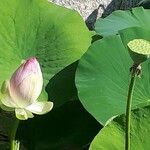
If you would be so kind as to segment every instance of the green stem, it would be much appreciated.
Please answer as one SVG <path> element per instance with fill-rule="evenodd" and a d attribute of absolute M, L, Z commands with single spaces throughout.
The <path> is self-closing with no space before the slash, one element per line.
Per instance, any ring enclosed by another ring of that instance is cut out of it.
<path fill-rule="evenodd" d="M 134 72 L 131 74 L 131 78 L 129 87 L 127 100 L 126 111 L 126 126 L 125 141 L 125 150 L 130 150 L 130 131 L 131 117 L 131 112 L 132 98 L 134 88 L 135 82 L 136 72 Z"/>
<path fill-rule="evenodd" d="M 19 120 L 15 118 L 14 126 L 13 126 L 10 137 L 10 150 L 19 150 L 20 144 L 20 142 L 15 139 L 17 130 L 19 124 Z"/>

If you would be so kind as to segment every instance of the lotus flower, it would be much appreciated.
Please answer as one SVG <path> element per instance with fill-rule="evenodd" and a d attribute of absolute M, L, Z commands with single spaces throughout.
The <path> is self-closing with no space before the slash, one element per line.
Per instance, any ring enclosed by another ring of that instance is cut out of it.
<path fill-rule="evenodd" d="M 29 118 L 34 118 L 33 113 L 36 114 L 40 114 L 38 115 L 44 114 L 48 112 L 52 109 L 53 105 L 53 103 L 51 102 L 40 102 L 37 100 L 42 90 L 43 83 L 43 79 L 42 74 L 39 63 L 38 62 L 35 57 L 33 57 L 23 62 L 19 68 L 14 72 L 10 80 L 3 83 L 1 91 L 2 95 L 1 101 L 2 105 L 2 109 L 4 105 L 7 109 L 10 108 L 11 110 L 15 110 L 16 117 L 21 120 L 26 120 Z"/>

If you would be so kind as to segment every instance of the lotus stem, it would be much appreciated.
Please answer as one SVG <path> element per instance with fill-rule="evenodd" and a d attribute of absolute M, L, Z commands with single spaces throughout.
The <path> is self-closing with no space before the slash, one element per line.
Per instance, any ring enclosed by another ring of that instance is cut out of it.
<path fill-rule="evenodd" d="M 16 141 L 16 136 L 17 130 L 19 123 L 19 121 L 16 117 L 15 119 L 14 126 L 13 126 L 10 137 L 10 150 L 19 150 L 20 148 L 20 143 L 17 139 Z"/>
<path fill-rule="evenodd" d="M 136 76 L 140 76 L 141 72 L 141 65 L 139 64 L 133 64 L 133 65 L 130 69 L 131 74 L 131 78 L 129 86 L 127 101 L 126 110 L 126 123 L 125 138 L 125 150 L 130 150 L 131 142 L 130 143 L 131 139 L 130 135 L 131 133 L 131 113 L 132 99 L 133 93 L 135 82 Z"/>

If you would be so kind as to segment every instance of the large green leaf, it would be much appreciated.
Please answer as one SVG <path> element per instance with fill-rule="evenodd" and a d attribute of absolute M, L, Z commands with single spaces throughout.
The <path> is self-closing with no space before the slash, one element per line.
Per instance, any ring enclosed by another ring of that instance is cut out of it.
<path fill-rule="evenodd" d="M 81 101 L 84 106 L 100 123 L 104 124 L 112 117 L 120 114 L 125 113 L 125 109 L 128 89 L 129 79 L 130 81 L 130 75 L 129 70 L 133 63 L 129 55 L 128 50 L 124 46 L 119 36 L 114 35 L 95 42 L 91 45 L 85 55 L 80 60 L 76 75 L 76 85 L 78 90 L 78 94 Z M 144 103 L 150 100 L 150 87 L 149 83 L 150 75 L 150 61 L 147 61 L 142 64 L 142 70 L 143 70 L 141 78 L 137 78 L 136 83 L 135 89 L 133 95 L 133 107 L 135 107 L 141 103 Z"/>
<path fill-rule="evenodd" d="M 48 2 L 47 0 L 1 0 L 0 7 L 0 68 L 1 72 L 0 77 L 0 87 L 4 80 L 9 79 L 11 75 L 20 64 L 22 59 L 26 59 L 29 57 L 36 56 L 40 63 L 44 78 L 44 89 L 40 98 L 40 100 L 47 100 L 47 93 L 49 100 L 54 101 L 54 106 L 59 106 L 63 104 L 67 101 L 73 101 L 77 98 L 75 85 L 74 84 L 74 79 L 77 62 L 87 49 L 91 42 L 91 34 L 88 30 L 81 16 L 75 11 L 64 8 Z M 57 140 L 63 133 L 63 139 L 66 135 L 66 141 L 61 141 L 61 137 L 59 140 L 61 145 L 73 146 L 73 142 L 74 138 L 71 137 L 71 142 L 67 145 L 67 137 L 69 140 L 68 134 L 73 134 L 71 131 L 75 128 L 68 123 L 69 126 L 66 125 L 66 129 L 60 127 L 60 134 L 55 135 L 57 131 L 56 126 L 63 122 L 68 111 L 69 111 L 70 115 L 75 113 L 78 111 L 82 114 L 82 107 L 81 111 L 73 109 L 71 108 L 72 104 L 69 108 L 61 107 L 61 111 L 57 111 L 53 110 L 51 116 L 51 112 L 45 116 L 37 117 L 38 122 L 34 119 L 29 121 L 29 127 L 36 126 L 35 122 L 40 125 L 34 129 L 41 129 L 40 135 L 36 138 L 33 133 L 27 132 L 31 141 L 35 147 L 39 146 L 39 148 L 46 145 L 44 143 L 54 139 L 57 146 Z M 7 129 L 7 125 L 13 126 L 13 122 L 5 121 L 5 117 L 9 119 L 0 112 L 0 126 L 3 121 L 3 126 L 0 130 L 0 133 L 3 133 L 4 127 Z M 88 142 L 89 142 L 92 134 L 95 134 L 96 130 L 93 127 L 93 131 L 84 142 L 80 144 L 76 144 L 76 146 L 82 146 Z M 26 126 L 20 126 L 21 134 L 25 135 L 26 131 Z M 50 129 L 50 125 L 53 120 L 53 129 Z M 67 129 L 70 128 L 70 132 L 65 134 L 65 130 L 69 130 Z M 51 146 L 47 143 L 47 150 Z M 51 137 L 51 131 L 56 131 L 53 133 Z M 67 120 L 73 116 L 68 116 Z M 34 144 L 34 140 L 37 140 L 36 144 Z M 83 127 L 79 124 L 78 128 Z M 86 120 L 89 117 L 85 115 Z M 78 105 L 74 105 L 72 106 L 78 107 Z M 43 138 L 42 142 L 38 142 Z M 67 109 L 73 110 L 71 112 Z M 42 132 L 45 133 L 41 136 Z M 61 113 L 60 117 L 58 113 Z M 95 119 L 94 122 L 92 125 L 95 124 Z M 24 122 L 20 124 L 26 124 Z M 7 135 L 10 133 L 7 131 Z M 2 147 L 0 144 L 0 150 Z M 85 132 L 82 135 L 84 136 Z"/>
<path fill-rule="evenodd" d="M 116 150 L 124 150 L 125 140 L 124 141 L 125 135 L 125 118 L 123 115 L 116 118 L 101 130 L 95 138 L 92 143 L 90 147 L 90 150 L 111 150 L 109 149 Z M 150 134 L 149 135 L 150 131 L 150 106 L 146 107 L 144 107 L 133 111 L 132 113 L 131 122 L 131 150 L 149 150 L 150 148 L 149 144 Z"/>
<path fill-rule="evenodd" d="M 85 111 L 79 101 L 74 101 L 65 104 L 57 109 L 53 109 L 51 112 L 44 116 L 39 116 L 35 118 L 32 120 L 21 122 L 20 127 L 18 131 L 18 138 L 21 142 L 21 148 L 23 147 L 27 150 L 79 150 L 87 147 L 94 137 L 98 132 L 99 131 L 101 126 L 99 124 L 90 114 Z"/>
<path fill-rule="evenodd" d="M 123 11 L 119 10 L 114 12 L 110 15 L 107 17 L 103 19 L 102 18 L 98 19 L 95 25 L 95 29 L 97 33 L 105 37 L 106 36 L 110 35 L 114 35 L 118 33 L 118 31 L 126 28 L 133 27 L 142 27 L 149 30 L 150 22 L 150 10 L 144 9 L 141 7 L 136 7 L 138 8 L 133 8 L 130 12 L 129 10 Z"/>
<path fill-rule="evenodd" d="M 36 56 L 38 59 L 41 65 L 44 78 L 44 87 L 46 87 L 52 77 L 62 69 L 67 66 L 79 59 L 87 49 L 89 45 L 91 40 L 90 33 L 86 27 L 84 22 L 78 13 L 72 10 L 67 9 L 50 3 L 46 0 L 1 0 L 0 9 L 1 10 L 0 17 L 0 68 L 1 72 L 0 79 L 0 86 L 4 80 L 9 79 L 14 70 L 20 65 L 22 59 L 25 59 L 32 56 Z M 47 98 L 44 94 L 41 95 L 44 95 L 41 99 L 47 100 Z M 68 71 L 68 76 L 72 76 Z M 47 91 L 50 97 L 49 90 Z M 53 99 L 53 100 L 55 104 L 55 99 Z M 66 86 L 65 85 L 60 86 Z M 48 98 L 51 99 L 51 97 Z"/>

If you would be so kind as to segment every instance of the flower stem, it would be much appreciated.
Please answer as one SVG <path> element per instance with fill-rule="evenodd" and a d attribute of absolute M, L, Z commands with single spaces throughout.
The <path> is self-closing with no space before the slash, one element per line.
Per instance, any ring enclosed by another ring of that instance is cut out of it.
<path fill-rule="evenodd" d="M 19 150 L 20 144 L 20 142 L 19 141 L 15 139 L 17 130 L 19 124 L 19 120 L 15 118 L 14 126 L 13 126 L 10 137 L 10 150 Z"/>
<path fill-rule="evenodd" d="M 130 150 L 130 131 L 131 117 L 131 112 L 132 98 L 134 88 L 136 75 L 136 71 L 133 71 L 131 74 L 131 78 L 129 86 L 127 101 L 126 110 L 126 126 L 125 141 L 125 150 Z"/>

